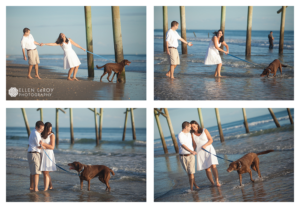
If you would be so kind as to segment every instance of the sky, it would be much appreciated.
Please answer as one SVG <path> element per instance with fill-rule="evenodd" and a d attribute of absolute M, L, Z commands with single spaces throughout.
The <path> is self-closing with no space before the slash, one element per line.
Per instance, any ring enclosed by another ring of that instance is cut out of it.
<path fill-rule="evenodd" d="M 201 29 L 205 30 L 207 29 L 216 30 L 220 29 L 221 6 L 185 6 L 186 20 L 186 29 Z M 280 30 L 281 14 L 277 14 L 277 12 L 282 6 L 254 6 L 253 11 L 252 30 Z M 226 6 L 225 30 L 246 30 L 247 24 L 248 6 Z M 294 7 L 290 5 L 286 10 L 285 30 L 294 30 Z M 162 29 L 163 25 L 162 16 L 163 18 L 162 6 L 154 6 L 154 29 Z M 179 6 L 168 6 L 168 26 L 169 28 L 171 23 L 174 19 L 180 23 L 180 17 Z"/>
<path fill-rule="evenodd" d="M 181 130 L 181 126 L 184 121 L 189 121 L 195 120 L 199 123 L 199 119 L 198 112 L 196 108 L 181 109 L 171 108 L 167 108 L 170 115 L 171 120 L 175 135 L 177 135 Z M 219 108 L 220 118 L 222 124 L 230 123 L 236 121 L 243 120 L 243 114 L 241 108 Z M 201 109 L 203 121 L 205 128 L 208 128 L 213 126 L 217 126 L 217 122 L 214 108 L 203 108 Z M 247 107 L 246 112 L 247 119 L 263 115 L 270 114 L 268 108 L 254 108 L 252 109 Z M 163 133 L 165 137 L 171 136 L 166 119 L 161 115 L 159 117 L 162 128 Z M 157 125 L 154 118 L 154 139 L 160 138 Z M 272 108 L 274 113 L 282 111 L 286 111 L 286 108 Z"/>
<path fill-rule="evenodd" d="M 124 113 L 126 109 L 116 108 L 105 108 L 103 111 L 103 128 L 124 128 L 125 115 Z M 86 108 L 73 108 L 73 127 L 88 127 L 93 128 L 95 127 L 94 118 L 94 112 L 93 112 Z M 6 123 L 7 127 L 24 127 L 25 129 L 25 124 L 21 109 L 19 108 L 6 108 Z M 134 114 L 135 128 L 146 128 L 146 111 L 145 107 L 140 109 L 135 109 Z M 37 108 L 26 108 L 25 110 L 30 128 L 34 128 L 36 121 L 40 120 L 40 111 L 37 111 Z M 44 122 L 51 122 L 55 127 L 55 121 L 56 113 L 55 108 L 51 109 L 47 108 L 43 108 L 43 114 Z M 59 114 L 59 127 L 70 127 L 69 113 L 69 109 L 62 109 L 65 110 L 66 114 L 60 111 Z M 131 117 L 129 112 L 127 120 L 127 128 L 131 128 Z M 98 118 L 98 126 L 99 124 L 99 116 Z M 98 107 L 97 112 L 100 111 Z"/>
<path fill-rule="evenodd" d="M 56 41 L 60 32 L 64 34 L 82 47 L 86 49 L 85 16 L 83 6 L 66 6 L 62 7 L 46 6 L 23 6 L 19 7 L 15 6 L 8 6 L 6 9 L 6 55 L 22 55 L 20 42 L 23 35 L 23 28 L 29 28 L 35 40 L 40 43 L 52 43 Z M 120 7 L 123 48 L 124 54 L 146 54 L 146 7 L 129 6 Z M 92 6 L 92 19 L 93 43 L 94 53 L 99 54 L 114 54 L 111 6 Z M 38 48 L 39 54 L 63 54 L 63 50 L 58 46 L 44 46 Z M 72 47 L 78 55 L 82 55 L 86 52 L 74 46 Z"/>

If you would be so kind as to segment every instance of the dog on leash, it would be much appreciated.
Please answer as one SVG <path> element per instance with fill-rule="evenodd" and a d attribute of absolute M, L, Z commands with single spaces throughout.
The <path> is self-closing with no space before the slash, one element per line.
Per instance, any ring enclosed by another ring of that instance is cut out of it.
<path fill-rule="evenodd" d="M 112 81 L 116 73 L 117 75 L 117 83 L 120 74 L 123 70 L 123 69 L 126 65 L 130 65 L 131 62 L 125 59 L 124 60 L 118 63 L 108 63 L 104 65 L 99 67 L 100 66 L 96 65 L 97 69 L 105 68 L 104 69 L 104 71 L 100 79 L 100 83 L 101 81 L 103 76 L 107 73 L 108 73 L 107 81 L 112 82 Z M 112 72 L 114 72 L 114 74 L 111 80 L 109 80 L 109 78 Z"/>
<path fill-rule="evenodd" d="M 269 66 L 265 68 L 260 76 L 260 77 L 264 77 L 265 76 L 269 77 L 269 74 L 272 73 L 273 73 L 273 77 L 277 76 L 276 75 L 276 73 L 278 69 L 278 67 L 281 73 L 282 76 L 282 67 L 287 67 L 287 65 L 281 64 L 280 60 L 279 59 L 275 59 Z"/>
<path fill-rule="evenodd" d="M 89 181 L 88 182 L 88 191 L 90 191 L 90 180 L 96 177 L 98 177 L 101 182 L 105 184 L 106 184 L 106 191 L 110 191 L 111 187 L 110 189 L 109 181 L 111 176 L 110 175 L 110 174 L 115 175 L 114 171 L 106 166 L 102 165 L 86 165 L 76 161 L 72 163 L 70 163 L 67 165 L 71 167 L 68 169 L 73 169 L 77 171 L 80 179 L 81 191 L 83 187 L 83 180 Z"/>
<path fill-rule="evenodd" d="M 269 153 L 275 151 L 273 150 L 269 150 L 265 151 L 257 153 L 249 153 L 245 155 L 241 158 L 233 162 L 231 162 L 227 170 L 227 172 L 231 172 L 234 170 L 236 170 L 239 175 L 240 186 L 242 186 L 242 174 L 247 173 L 249 173 L 251 182 L 252 181 L 253 183 L 254 181 L 252 177 L 252 173 L 251 168 L 258 173 L 258 174 L 261 179 L 261 174 L 259 168 L 259 160 L 258 155 L 268 154 Z"/>

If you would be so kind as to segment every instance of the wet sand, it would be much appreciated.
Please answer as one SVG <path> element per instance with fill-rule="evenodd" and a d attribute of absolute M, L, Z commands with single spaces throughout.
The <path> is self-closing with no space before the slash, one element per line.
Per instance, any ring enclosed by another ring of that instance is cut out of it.
<path fill-rule="evenodd" d="M 69 81 L 66 79 L 68 70 L 65 70 L 65 73 L 59 73 L 44 67 L 39 67 L 39 74 L 42 79 L 27 79 L 28 65 L 12 64 L 7 62 L 6 69 L 6 99 L 9 100 L 146 100 L 146 77 L 145 73 L 127 72 L 126 73 L 127 82 L 124 84 L 116 83 L 116 81 L 113 83 L 104 82 L 100 83 L 98 79 L 93 79 L 77 77 L 80 81 Z M 7 91 L 12 87 L 18 88 L 18 95 L 15 97 L 11 97 Z M 35 71 L 33 68 L 30 76 L 34 77 Z"/>

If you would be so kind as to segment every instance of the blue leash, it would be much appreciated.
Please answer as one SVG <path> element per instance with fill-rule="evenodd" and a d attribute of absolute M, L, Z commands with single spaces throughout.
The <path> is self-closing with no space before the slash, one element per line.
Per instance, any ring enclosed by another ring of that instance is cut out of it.
<path fill-rule="evenodd" d="M 72 174 L 73 175 L 78 175 L 76 174 L 66 170 L 63 168 L 59 166 L 54 162 L 53 162 L 46 152 L 44 148 L 42 147 L 45 153 L 50 160 L 51 161 L 59 168 L 63 170 L 68 173 Z"/>
<path fill-rule="evenodd" d="M 240 60 L 254 65 L 257 66 L 257 64 L 250 62 L 235 56 L 228 53 L 227 55 L 229 55 Z"/>
<path fill-rule="evenodd" d="M 211 152 L 208 151 L 203 148 L 202 147 L 203 150 L 221 159 L 226 160 L 230 162 L 234 162 L 233 161 L 225 159 L 221 157 L 211 153 Z"/>
<path fill-rule="evenodd" d="M 98 55 L 86 50 L 86 52 L 90 53 L 94 55 L 102 58 L 107 60 L 111 60 L 115 62 L 114 60 L 105 58 L 105 57 Z"/>

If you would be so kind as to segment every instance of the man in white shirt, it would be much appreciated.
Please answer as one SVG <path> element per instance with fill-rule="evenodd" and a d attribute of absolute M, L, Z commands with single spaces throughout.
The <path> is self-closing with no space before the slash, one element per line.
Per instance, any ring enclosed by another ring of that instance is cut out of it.
<path fill-rule="evenodd" d="M 39 122 L 36 122 L 35 130 L 31 132 L 30 136 L 29 137 L 29 146 L 27 154 L 28 164 L 29 162 L 30 176 L 30 190 L 37 192 L 38 191 L 39 174 L 41 174 L 40 167 L 41 160 L 40 156 L 41 148 L 39 143 L 41 140 L 41 133 L 43 132 L 44 128 L 44 123 L 41 121 L 37 121 Z"/>
<path fill-rule="evenodd" d="M 186 121 L 182 123 L 182 130 L 178 135 L 177 141 L 178 143 L 179 149 L 180 159 L 183 169 L 187 172 L 189 180 L 191 190 L 193 190 L 193 185 L 197 189 L 199 189 L 195 182 L 194 176 L 195 170 L 195 157 L 196 153 L 197 152 L 193 151 L 196 147 L 190 132 L 191 128 L 191 124 Z"/>
<path fill-rule="evenodd" d="M 166 47 L 167 53 L 169 57 L 170 69 L 165 75 L 173 79 L 174 77 L 174 71 L 176 67 L 176 66 L 180 64 L 179 54 L 177 49 L 178 45 L 178 40 L 188 45 L 188 46 L 192 46 L 193 45 L 191 42 L 189 43 L 182 38 L 181 37 L 177 32 L 176 30 L 178 29 L 179 23 L 176 21 L 172 21 L 171 24 L 171 29 L 169 29 L 166 35 Z"/>
<path fill-rule="evenodd" d="M 34 40 L 33 36 L 30 34 L 30 30 L 29 28 L 25 28 L 24 27 L 23 32 L 24 33 L 21 40 L 21 44 L 23 56 L 25 61 L 27 60 L 25 53 L 25 50 L 27 50 L 28 62 L 29 65 L 28 74 L 27 78 L 32 79 L 31 74 L 32 67 L 34 64 L 35 68 L 35 77 L 38 77 L 36 78 L 41 79 L 38 74 L 38 65 L 40 62 L 38 52 L 36 48 L 36 45 L 38 45 L 42 46 L 42 44 L 40 44 Z"/>

